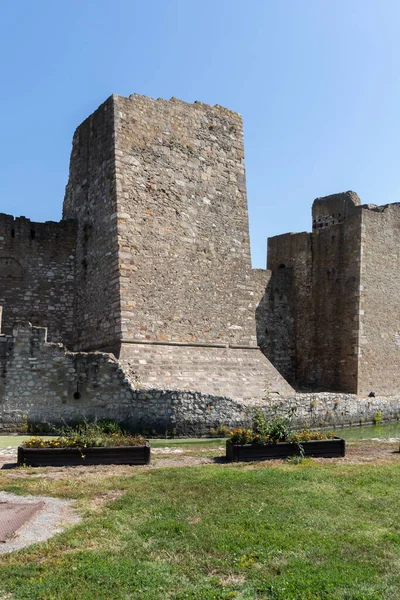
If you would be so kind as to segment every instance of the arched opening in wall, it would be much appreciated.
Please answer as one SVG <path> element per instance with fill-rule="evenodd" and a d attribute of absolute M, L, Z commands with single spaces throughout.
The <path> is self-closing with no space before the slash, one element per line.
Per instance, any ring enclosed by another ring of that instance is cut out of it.
<path fill-rule="evenodd" d="M 4 278 L 23 279 L 23 268 L 21 264 L 15 259 L 10 257 L 0 257 L 0 278 Z"/>

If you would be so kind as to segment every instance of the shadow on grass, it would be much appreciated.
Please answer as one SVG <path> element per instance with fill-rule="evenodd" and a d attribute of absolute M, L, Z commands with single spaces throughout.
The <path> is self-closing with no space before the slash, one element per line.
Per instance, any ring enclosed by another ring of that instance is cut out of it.
<path fill-rule="evenodd" d="M 0 470 L 3 470 L 16 468 L 18 467 L 18 463 L 14 462 L 12 463 L 4 463 L 0 468 Z"/>

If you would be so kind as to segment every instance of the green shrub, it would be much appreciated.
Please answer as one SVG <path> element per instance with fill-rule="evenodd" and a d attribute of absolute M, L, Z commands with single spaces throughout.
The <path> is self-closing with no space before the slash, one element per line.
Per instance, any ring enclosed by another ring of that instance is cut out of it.
<path fill-rule="evenodd" d="M 228 426 L 224 425 L 218 425 L 218 426 L 209 430 L 209 434 L 214 437 L 220 437 L 225 438 L 229 436 L 229 433 L 230 429 Z"/>

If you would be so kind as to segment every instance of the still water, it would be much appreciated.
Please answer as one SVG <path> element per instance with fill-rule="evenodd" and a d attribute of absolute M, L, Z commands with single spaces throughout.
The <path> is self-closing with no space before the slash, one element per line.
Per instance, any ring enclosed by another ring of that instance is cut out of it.
<path fill-rule="evenodd" d="M 343 438 L 346 440 L 356 440 L 378 438 L 384 439 L 391 438 L 396 438 L 400 439 L 400 421 L 396 421 L 394 422 L 386 423 L 379 425 L 367 425 L 333 429 L 336 435 Z"/>

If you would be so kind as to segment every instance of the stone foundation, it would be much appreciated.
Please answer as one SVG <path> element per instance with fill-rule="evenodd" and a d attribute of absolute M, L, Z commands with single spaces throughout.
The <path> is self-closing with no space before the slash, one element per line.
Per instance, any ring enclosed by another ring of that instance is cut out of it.
<path fill-rule="evenodd" d="M 124 369 L 135 374 L 139 386 L 146 388 L 160 388 L 174 390 L 195 390 L 203 394 L 227 397 L 240 401 L 249 402 L 265 399 L 266 394 L 289 396 L 294 394 L 294 390 L 264 356 L 258 347 L 244 347 L 212 346 L 189 344 L 133 344 L 122 344 L 120 362 Z"/>

